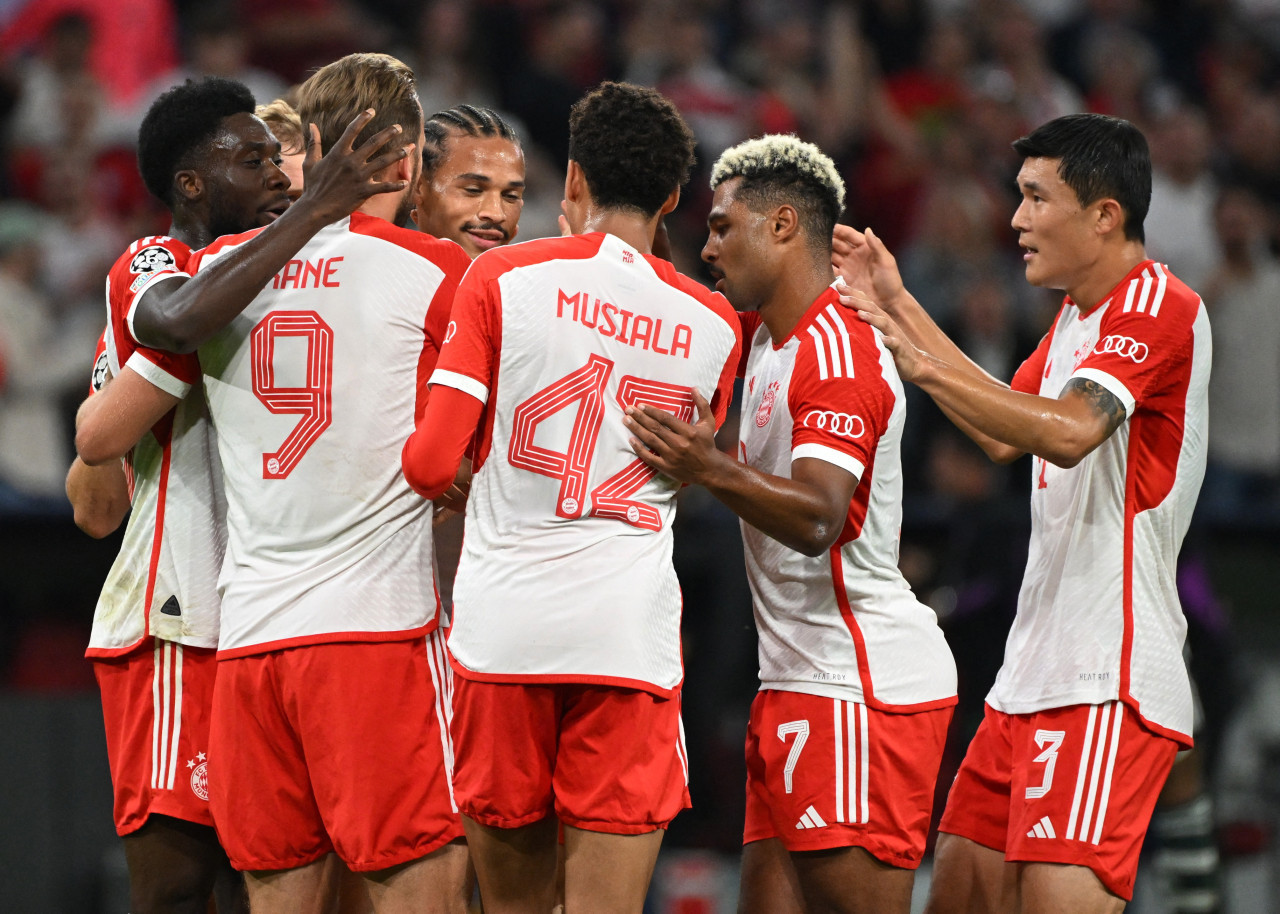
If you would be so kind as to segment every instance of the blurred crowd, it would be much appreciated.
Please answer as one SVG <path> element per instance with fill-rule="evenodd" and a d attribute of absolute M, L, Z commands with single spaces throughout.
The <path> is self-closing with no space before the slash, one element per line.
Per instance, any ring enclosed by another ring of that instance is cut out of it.
<path fill-rule="evenodd" d="M 284 95 L 314 67 L 352 50 L 385 49 L 414 65 L 427 113 L 465 100 L 497 107 L 519 125 L 530 160 L 530 197 L 520 229 L 524 239 L 554 233 L 567 143 L 567 111 L 583 90 L 608 77 L 655 85 L 675 101 L 698 135 L 700 165 L 670 226 L 679 267 L 696 276 L 708 196 L 704 171 L 724 147 L 761 132 L 794 132 L 819 144 L 841 164 L 850 188 L 847 222 L 872 226 L 899 256 L 908 285 L 957 340 L 989 371 L 1006 379 L 1042 333 L 1058 299 L 1023 282 L 1010 217 L 1015 204 L 1013 139 L 1051 117 L 1084 109 L 1121 115 L 1140 125 L 1151 141 L 1156 172 L 1147 249 L 1203 294 L 1212 314 L 1216 348 L 1206 511 L 1275 514 L 1280 488 L 1280 226 L 1280 8 L 1263 0 L 754 0 L 281 0 L 268 4 L 242 0 L 19 0 L 0 5 L 0 511 L 61 510 L 61 478 L 70 456 L 70 416 L 83 387 L 84 366 L 103 313 L 102 279 L 113 258 L 135 236 L 165 229 L 165 215 L 137 178 L 132 146 L 140 118 L 157 93 L 191 75 L 214 74 L 241 79 L 262 103 Z M 919 397 L 906 444 L 908 489 L 927 496 L 969 500 L 1018 488 L 1022 476 L 985 467 Z"/>

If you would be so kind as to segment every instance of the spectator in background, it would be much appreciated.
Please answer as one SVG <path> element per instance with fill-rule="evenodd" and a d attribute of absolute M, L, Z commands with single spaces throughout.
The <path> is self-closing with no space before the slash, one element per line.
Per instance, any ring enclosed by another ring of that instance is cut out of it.
<path fill-rule="evenodd" d="M 71 462 L 71 399 L 88 385 L 84 352 L 91 349 L 93 330 L 87 338 L 63 334 L 53 309 L 36 287 L 39 259 L 46 217 L 26 203 L 0 203 L 0 427 L 0 514 L 22 510 L 66 510 L 62 497 L 63 467 Z"/>
<path fill-rule="evenodd" d="M 185 22 L 185 53 L 182 62 L 153 81 L 139 99 L 134 111 L 134 133 L 151 103 L 163 92 L 190 79 L 206 76 L 216 76 L 236 81 L 246 86 L 256 100 L 268 100 L 283 97 L 288 88 L 279 75 L 250 63 L 251 38 L 232 9 L 223 4 L 215 3 L 198 9 Z"/>
<path fill-rule="evenodd" d="M 1152 129 L 1152 198 L 1147 225 L 1147 247 L 1153 259 L 1166 263 L 1193 288 L 1202 288 L 1218 258 L 1213 212 L 1218 193 L 1216 180 L 1211 170 L 1212 140 L 1208 121 L 1203 111 L 1188 104 L 1181 104 L 1157 118 Z"/>
<path fill-rule="evenodd" d="M 0 55 L 8 56 L 30 50 L 44 40 L 60 20 L 72 15 L 87 24 L 87 66 L 104 91 L 107 104 L 114 110 L 132 105 L 138 95 L 155 77 L 178 64 L 176 19 L 172 0 L 27 0 L 0 33 Z"/>
<path fill-rule="evenodd" d="M 1210 383 L 1209 467 L 1206 473 L 1204 503 L 1230 515 L 1262 507 L 1279 508 L 1280 485 L 1280 262 L 1267 243 L 1274 232 L 1274 217 L 1255 192 L 1240 184 L 1224 187 L 1213 212 L 1221 257 L 1204 288 L 1213 324 L 1214 368 Z"/>

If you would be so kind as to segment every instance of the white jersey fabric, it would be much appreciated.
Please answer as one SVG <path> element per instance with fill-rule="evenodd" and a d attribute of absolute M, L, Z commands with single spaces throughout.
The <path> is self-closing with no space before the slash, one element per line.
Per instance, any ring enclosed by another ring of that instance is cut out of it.
<path fill-rule="evenodd" d="M 107 325 L 94 379 L 109 371 L 118 377 L 124 365 L 181 402 L 144 435 L 125 459 L 132 507 L 119 552 L 111 568 L 96 607 L 87 657 L 107 657 L 128 653 L 151 636 L 196 647 L 211 648 L 217 645 L 219 627 L 218 572 L 223 558 L 225 505 L 218 458 L 205 403 L 197 390 L 201 375 L 195 355 L 179 356 L 140 346 L 133 335 L 130 319 L 138 298 L 151 283 L 173 276 L 183 276 L 191 251 L 184 243 L 166 236 L 150 236 L 135 241 L 112 266 L 106 281 Z"/>
<path fill-rule="evenodd" d="M 771 475 L 790 478 L 793 460 L 812 457 L 842 467 L 859 480 L 841 532 L 827 554 L 812 558 L 783 545 L 746 522 L 741 524 L 758 633 L 761 688 L 800 692 L 858 702 L 886 711 L 916 711 L 953 705 L 956 700 L 956 668 L 934 613 L 915 598 L 897 566 L 902 510 L 902 469 L 899 451 L 906 411 L 903 389 L 894 364 L 877 331 L 839 304 L 836 291 L 828 290 L 817 299 L 786 340 L 777 346 L 756 312 L 740 315 L 751 346 L 746 368 L 738 455 L 745 463 Z"/>
<path fill-rule="evenodd" d="M 455 586 L 455 607 L 449 645 L 460 675 L 493 681 L 590 682 L 634 687 L 666 695 L 680 684 L 680 592 L 671 562 L 675 483 L 646 467 L 631 451 L 621 412 L 628 403 L 652 403 L 692 421 L 692 389 L 711 401 L 719 424 L 727 408 L 740 352 L 737 321 L 727 304 L 659 259 L 643 255 L 613 235 L 598 233 L 528 242 L 487 251 L 476 260 L 458 292 L 450 336 L 431 381 L 468 393 L 485 403 L 484 428 L 467 507 L 465 540 Z"/>
<path fill-rule="evenodd" d="M 459 246 L 358 213 L 320 231 L 230 325 L 199 350 L 209 408 L 217 431 L 228 502 L 228 545 L 220 583 L 223 613 L 219 657 L 230 657 L 303 644 L 342 641 L 396 640 L 426 633 L 436 624 L 438 600 L 434 589 L 430 505 L 410 489 L 401 474 L 400 450 L 414 427 L 417 389 L 434 363 L 457 282 L 470 262 Z M 192 258 L 193 269 L 202 269 L 254 235 L 223 238 Z"/>
<path fill-rule="evenodd" d="M 1151 729 L 1189 745 L 1193 720 L 1191 688 L 1181 652 L 1186 628 L 1176 588 L 1176 560 L 1196 501 L 1206 462 L 1211 341 L 1208 317 L 1201 298 L 1157 262 L 1146 261 L 1136 267 L 1102 302 L 1085 314 L 1067 297 L 1052 329 L 1014 377 L 1014 389 L 1057 399 L 1069 380 L 1079 377 L 1101 385 L 1123 403 L 1127 417 L 1114 434 L 1073 468 L 1060 468 L 1039 458 L 1033 459 L 1032 530 L 1028 562 L 1002 667 L 987 700 L 995 709 L 1012 714 L 1120 699 L 1134 709 Z"/>

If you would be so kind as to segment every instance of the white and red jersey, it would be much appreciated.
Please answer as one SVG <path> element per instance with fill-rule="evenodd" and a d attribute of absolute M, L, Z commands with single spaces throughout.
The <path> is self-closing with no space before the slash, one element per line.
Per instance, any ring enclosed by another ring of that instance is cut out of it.
<path fill-rule="evenodd" d="M 486 403 L 466 516 L 466 534 L 455 586 L 455 608 L 449 645 L 460 675 L 493 681 L 588 682 L 626 686 L 667 695 L 681 683 L 680 591 L 671 561 L 675 482 L 646 467 L 631 450 L 622 412 L 627 405 L 649 402 L 693 422 L 692 389 L 712 403 L 718 425 L 727 410 L 740 351 L 737 321 L 727 303 L 657 258 L 643 255 L 613 235 L 597 233 L 527 242 L 486 252 L 475 261 L 459 291 L 449 338 L 430 382 L 458 389 Z"/>
<path fill-rule="evenodd" d="M 108 370 L 117 377 L 125 365 L 162 390 L 182 400 L 136 444 L 125 461 L 131 480 L 131 511 L 120 549 L 97 604 L 87 656 L 104 657 L 127 653 L 149 636 L 202 648 L 216 647 L 219 627 L 219 605 L 216 583 L 223 556 L 225 503 L 213 434 L 202 397 L 188 394 L 200 383 L 200 368 L 194 355 L 180 356 L 140 346 L 133 336 L 131 318 L 142 289 L 162 279 L 183 275 L 191 251 L 184 243 L 162 235 L 136 240 L 111 268 L 106 282 L 107 320 L 103 350 L 95 366 L 95 378 Z"/>
<path fill-rule="evenodd" d="M 1133 708 L 1153 730 L 1190 744 L 1193 699 L 1181 651 L 1186 627 L 1174 581 L 1177 555 L 1189 524 L 1206 465 L 1211 338 L 1208 317 L 1201 298 L 1158 263 L 1148 260 L 1137 266 L 1102 302 L 1085 314 L 1067 297 L 1052 329 L 1013 378 L 1014 389 L 1057 399 L 1070 379 L 1083 378 L 1103 386 L 1124 405 L 1127 418 L 1114 434 L 1073 468 L 1064 468 L 1033 458 L 1032 531 L 1028 563 L 1002 667 L 987 700 L 996 710 L 1015 715 L 1076 704 L 1098 704 L 1118 698 Z"/>
<path fill-rule="evenodd" d="M 435 363 L 456 286 L 470 262 L 459 246 L 358 213 L 318 232 L 234 321 L 199 350 L 209 408 L 216 428 L 228 502 L 227 552 L 220 583 L 223 606 L 219 657 L 237 656 L 308 643 L 396 640 L 427 633 L 436 625 L 438 601 L 434 586 L 430 505 L 410 489 L 400 470 L 400 450 L 414 427 L 418 385 Z M 202 269 L 254 236 L 249 233 L 221 239 L 192 257 L 192 270 Z"/>
<path fill-rule="evenodd" d="M 750 340 L 740 426 L 739 458 L 749 465 L 771 475 L 790 478 L 793 460 L 814 457 L 844 469 L 859 480 L 841 532 L 827 554 L 813 558 L 789 548 L 744 521 L 741 525 L 758 633 L 761 688 L 799 692 L 863 703 L 878 710 L 912 711 L 949 706 L 956 702 L 956 668 L 933 611 L 917 600 L 897 567 L 902 513 L 902 468 L 899 450 L 906 410 L 903 389 L 891 356 L 874 329 L 838 303 L 837 293 L 829 288 L 814 303 L 784 342 L 776 345 L 756 312 L 740 314 L 745 338 Z"/>

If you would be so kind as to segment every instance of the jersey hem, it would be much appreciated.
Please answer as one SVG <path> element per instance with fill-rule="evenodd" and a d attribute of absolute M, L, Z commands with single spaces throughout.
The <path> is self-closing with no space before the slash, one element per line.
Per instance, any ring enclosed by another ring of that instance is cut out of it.
<path fill-rule="evenodd" d="M 665 688 L 649 682 L 632 678 L 585 674 L 509 674 L 474 671 L 465 667 L 450 653 L 449 660 L 456 674 L 466 679 L 475 681 L 518 685 L 577 684 L 596 685 L 637 690 L 654 694 L 662 698 L 672 698 L 678 695 L 682 682 L 678 682 L 670 688 Z"/>
<path fill-rule="evenodd" d="M 153 288 L 156 284 L 170 279 L 179 278 L 192 279 L 191 273 L 176 271 L 175 272 L 165 273 L 154 277 L 146 283 L 135 293 L 131 296 L 126 310 L 125 321 L 127 327 L 134 340 L 141 343 L 137 335 L 134 322 L 137 307 L 141 298 L 149 289 Z"/>
<path fill-rule="evenodd" d="M 1101 705 L 1111 701 L 1118 701 L 1131 710 L 1138 719 L 1140 724 L 1154 735 L 1172 740 L 1182 748 L 1191 748 L 1194 744 L 1194 739 L 1189 733 L 1155 723 L 1142 713 L 1136 700 L 1126 695 L 1096 700 L 1070 700 L 1045 703 L 1034 703 L 1035 707 L 1021 707 L 1016 710 L 1009 707 L 1002 707 L 989 696 L 984 702 L 986 706 L 999 713 L 1009 716 L 1027 716 L 1033 714 L 1079 706 Z"/>
<path fill-rule="evenodd" d="M 427 624 L 413 629 L 389 631 L 357 631 L 320 633 L 276 640 L 218 650 L 217 657 L 219 661 L 292 648 L 331 643 L 354 642 L 389 642 L 411 640 L 431 634 L 438 626 L 438 620 L 434 619 Z"/>
<path fill-rule="evenodd" d="M 758 691 L 779 691 L 806 694 L 822 698 L 828 698 L 859 703 L 875 710 L 887 713 L 908 714 L 944 709 L 958 704 L 958 694 L 941 698 L 901 704 L 890 703 L 874 698 L 869 699 L 863 694 L 850 690 L 837 688 L 829 689 L 814 689 L 810 683 L 762 681 Z"/>
<path fill-rule="evenodd" d="M 163 641 L 198 650 L 217 651 L 216 639 L 211 642 L 202 643 L 195 640 L 186 640 L 178 638 L 165 638 L 148 633 L 141 636 L 131 644 L 120 647 L 96 647 L 91 645 L 86 648 L 83 656 L 90 661 L 97 660 L 109 660 L 121 658 L 144 649 L 150 650 L 155 641 Z"/>
<path fill-rule="evenodd" d="M 138 374 L 145 380 L 162 391 L 178 399 L 185 398 L 194 384 L 185 381 L 172 374 L 145 356 L 141 350 L 135 350 L 126 362 L 124 367 L 128 368 Z"/>
<path fill-rule="evenodd" d="M 481 382 L 466 375 L 456 372 L 437 368 L 431 375 L 428 384 L 450 387 L 475 398 L 483 404 L 487 404 L 489 396 L 489 388 Z"/>
<path fill-rule="evenodd" d="M 792 449 L 792 459 L 809 458 L 818 459 L 844 469 L 860 481 L 866 466 L 858 459 L 840 450 L 821 444 L 811 442 L 801 444 Z"/>

